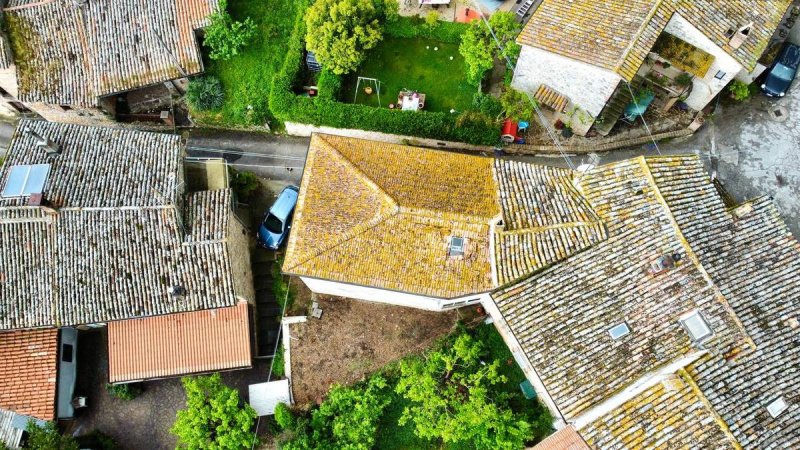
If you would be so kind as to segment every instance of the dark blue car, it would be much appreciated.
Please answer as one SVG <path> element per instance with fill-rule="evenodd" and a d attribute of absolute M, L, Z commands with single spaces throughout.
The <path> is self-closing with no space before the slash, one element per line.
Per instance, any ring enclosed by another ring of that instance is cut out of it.
<path fill-rule="evenodd" d="M 795 77 L 800 63 L 800 47 L 793 44 L 787 43 L 780 53 L 774 64 L 769 70 L 765 80 L 761 87 L 765 95 L 772 97 L 784 97 Z"/>
<path fill-rule="evenodd" d="M 292 215 L 298 198 L 298 188 L 295 186 L 288 186 L 283 189 L 274 203 L 267 213 L 258 230 L 258 242 L 264 247 L 275 250 L 281 245 L 288 233 L 291 226 Z"/>

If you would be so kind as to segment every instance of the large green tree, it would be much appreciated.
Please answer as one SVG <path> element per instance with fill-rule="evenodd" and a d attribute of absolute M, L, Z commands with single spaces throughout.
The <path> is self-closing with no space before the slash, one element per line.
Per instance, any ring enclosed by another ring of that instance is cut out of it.
<path fill-rule="evenodd" d="M 287 416 L 286 410 L 276 411 L 276 419 L 283 428 L 290 428 L 293 438 L 280 447 L 285 450 L 337 449 L 358 450 L 368 450 L 374 447 L 378 424 L 384 409 L 389 404 L 389 392 L 387 392 L 387 382 L 381 375 L 375 375 L 364 383 L 351 387 L 337 386 L 332 389 L 328 397 L 317 409 L 312 412 L 310 421 L 306 418 L 295 420 Z"/>
<path fill-rule="evenodd" d="M 213 450 L 250 448 L 256 438 L 253 429 L 256 412 L 250 405 L 242 404 L 238 391 L 223 384 L 218 373 L 210 376 L 190 377 L 181 378 L 186 394 L 186 408 L 177 412 L 177 418 L 171 429 L 172 433 L 178 436 L 178 448 L 197 450 L 205 449 Z"/>
<path fill-rule="evenodd" d="M 416 434 L 421 438 L 440 439 L 445 443 L 458 443 L 479 449 L 522 449 L 525 442 L 533 437 L 533 429 L 524 416 L 514 413 L 507 404 L 511 396 L 502 390 L 501 385 L 506 382 L 506 377 L 500 373 L 499 359 L 483 364 L 482 359 L 488 356 L 482 343 L 466 333 L 461 333 L 451 346 L 430 353 L 420 358 L 404 360 L 400 366 L 401 375 L 395 391 L 410 400 L 410 406 L 405 408 L 400 419 L 400 424 L 413 423 Z"/>
<path fill-rule="evenodd" d="M 487 71 L 492 69 L 495 59 L 503 59 L 508 58 L 515 62 L 520 53 L 520 47 L 515 40 L 520 31 L 520 25 L 516 22 L 514 13 L 501 11 L 493 14 L 489 20 L 489 26 L 504 50 L 500 50 L 489 28 L 484 21 L 480 20 L 473 21 L 471 25 L 462 35 L 459 51 L 464 58 L 467 65 L 467 78 L 473 84 L 479 84 Z"/>
<path fill-rule="evenodd" d="M 306 45 L 309 51 L 314 52 L 319 62 L 334 73 L 340 75 L 355 71 L 363 61 L 366 51 L 375 47 L 382 39 L 382 23 L 387 20 L 393 20 L 397 17 L 398 5 L 397 0 L 316 0 L 306 13 Z"/>
<path fill-rule="evenodd" d="M 210 24 L 204 29 L 204 38 L 203 42 L 210 50 L 209 57 L 213 59 L 226 60 L 239 54 L 240 50 L 255 36 L 256 30 L 255 24 L 251 18 L 246 18 L 243 22 L 235 21 L 227 11 L 227 0 L 219 0 L 219 11 L 210 15 Z"/>

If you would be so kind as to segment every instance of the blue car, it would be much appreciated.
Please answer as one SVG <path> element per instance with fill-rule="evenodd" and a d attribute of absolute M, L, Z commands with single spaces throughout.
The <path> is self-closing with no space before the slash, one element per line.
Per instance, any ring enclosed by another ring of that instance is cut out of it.
<path fill-rule="evenodd" d="M 258 242 L 263 246 L 269 249 L 277 250 L 284 240 L 288 233 L 291 226 L 292 215 L 298 198 L 298 188 L 295 186 L 288 186 L 283 189 L 263 220 L 258 231 Z"/>
<path fill-rule="evenodd" d="M 784 97 L 795 77 L 800 63 L 800 47 L 793 44 L 786 44 L 773 65 L 768 72 L 765 80 L 761 88 L 765 95 L 772 97 Z"/>

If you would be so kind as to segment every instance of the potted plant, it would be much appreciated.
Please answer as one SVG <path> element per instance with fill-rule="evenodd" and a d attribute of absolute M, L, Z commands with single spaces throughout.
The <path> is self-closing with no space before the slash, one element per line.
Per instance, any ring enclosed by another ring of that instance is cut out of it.
<path fill-rule="evenodd" d="M 555 122 L 554 127 L 559 130 L 563 130 L 565 126 L 565 124 L 559 119 Z"/>
<path fill-rule="evenodd" d="M 564 124 L 564 126 L 562 130 L 561 129 L 561 133 L 564 138 L 568 138 L 572 137 L 574 133 L 573 132 L 571 128 L 568 124 Z"/>

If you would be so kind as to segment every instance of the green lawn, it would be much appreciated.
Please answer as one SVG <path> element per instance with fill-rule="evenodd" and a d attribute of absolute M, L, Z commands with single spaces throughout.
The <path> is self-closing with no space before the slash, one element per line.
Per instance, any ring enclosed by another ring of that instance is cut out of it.
<path fill-rule="evenodd" d="M 193 111 L 193 117 L 202 124 L 221 126 L 259 125 L 272 118 L 269 110 L 268 99 L 273 77 L 278 71 L 287 53 L 287 40 L 291 34 L 298 8 L 305 6 L 305 1 L 291 0 L 229 0 L 229 10 L 234 19 L 241 21 L 248 17 L 252 18 L 257 26 L 256 36 L 243 50 L 241 54 L 226 61 L 205 60 L 205 74 L 220 78 L 225 92 L 225 103 L 218 111 L 202 112 Z"/>
<path fill-rule="evenodd" d="M 463 111 L 471 107 L 472 99 L 478 88 L 466 82 L 466 70 L 463 58 L 458 51 L 458 44 L 444 43 L 423 38 L 399 38 L 386 36 L 376 48 L 368 52 L 364 63 L 356 72 L 345 77 L 340 95 L 342 101 L 353 103 L 358 76 L 376 78 L 381 82 L 381 107 L 387 107 L 391 103 L 396 103 L 399 91 L 403 89 L 416 90 L 426 94 L 425 110 L 447 112 L 453 109 Z M 366 95 L 360 87 L 355 102 L 378 107 L 377 94 Z"/>

